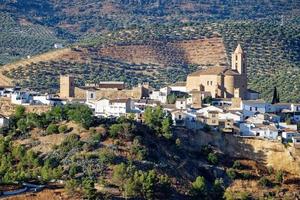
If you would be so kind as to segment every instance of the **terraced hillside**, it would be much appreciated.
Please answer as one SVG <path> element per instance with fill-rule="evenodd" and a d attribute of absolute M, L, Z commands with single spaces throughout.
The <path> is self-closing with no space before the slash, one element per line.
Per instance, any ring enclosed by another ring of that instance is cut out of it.
<path fill-rule="evenodd" d="M 225 65 L 227 61 L 222 38 L 218 37 L 204 39 L 187 40 L 168 42 L 161 41 L 148 44 L 102 46 L 94 47 L 75 47 L 51 52 L 34 57 L 30 59 L 3 66 L 1 70 L 5 77 L 10 79 L 10 82 L 18 83 L 23 86 L 45 91 L 55 92 L 58 88 L 58 80 L 59 74 L 71 73 L 77 75 L 77 84 L 82 85 L 87 82 L 96 82 L 102 80 L 121 80 L 126 82 L 129 87 L 141 82 L 149 82 L 154 86 L 158 87 L 162 85 L 180 80 L 185 80 L 186 75 L 197 68 L 196 65 L 200 66 Z M 0 83 L 5 85 L 5 82 Z"/>
<path fill-rule="evenodd" d="M 71 56 L 80 60 L 80 61 L 69 61 L 53 60 L 53 62 L 42 62 L 30 65 L 27 72 L 21 68 L 4 73 L 7 77 L 19 79 L 22 85 L 37 88 L 45 88 L 49 86 L 57 88 L 57 79 L 52 79 L 58 75 L 58 71 L 53 71 L 53 67 L 65 66 L 60 72 L 65 73 L 74 71 L 79 75 L 78 84 L 90 81 L 109 80 L 126 80 L 129 86 L 144 81 L 148 81 L 156 87 L 179 80 L 185 80 L 187 74 L 198 68 L 218 63 L 223 64 L 231 60 L 230 56 L 237 43 L 241 43 L 247 54 L 249 81 L 249 87 L 262 93 L 262 97 L 268 100 L 272 97 L 272 92 L 274 85 L 278 88 L 282 101 L 300 102 L 300 67 L 300 38 L 299 34 L 300 28 L 299 18 L 296 17 L 284 22 L 278 21 L 230 21 L 219 23 L 202 23 L 179 25 L 170 27 L 165 25 L 152 27 L 120 30 L 85 38 L 80 43 L 80 56 Z M 28 76 L 37 78 L 33 80 L 27 80 Z M 159 68 L 160 64 L 167 66 L 167 68 Z M 111 70 L 105 72 L 106 66 Z M 224 52 L 227 52 L 227 60 Z M 73 53 L 77 52 L 75 47 Z M 41 81 L 39 77 L 44 77 Z"/>
<path fill-rule="evenodd" d="M 21 20 L 14 20 L 9 14 L 0 12 L 0 59 L 0 65 L 11 62 L 17 59 L 42 53 L 52 49 L 55 43 L 59 43 L 62 41 L 57 38 L 52 30 L 44 26 L 33 24 L 25 19 Z"/>

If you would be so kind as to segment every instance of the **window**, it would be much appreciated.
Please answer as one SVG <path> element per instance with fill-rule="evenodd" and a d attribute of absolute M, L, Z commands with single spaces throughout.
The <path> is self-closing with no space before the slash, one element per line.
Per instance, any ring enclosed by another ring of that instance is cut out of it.
<path fill-rule="evenodd" d="M 214 114 L 212 114 L 212 117 L 216 117 L 216 115 Z"/>
<path fill-rule="evenodd" d="M 250 107 L 250 111 L 252 111 L 252 107 Z"/>
<path fill-rule="evenodd" d="M 236 60 L 238 60 L 238 55 L 236 55 Z"/>
<path fill-rule="evenodd" d="M 91 93 L 90 96 L 91 99 L 95 98 L 94 97 L 94 93 Z"/>
<path fill-rule="evenodd" d="M 211 81 L 210 83 L 212 86 L 213 82 L 213 81 Z"/>
<path fill-rule="evenodd" d="M 257 109 L 259 108 L 255 107 L 255 111 L 259 110 Z"/>
<path fill-rule="evenodd" d="M 207 85 L 209 85 L 209 81 L 207 81 Z"/>
<path fill-rule="evenodd" d="M 212 123 L 215 124 L 216 122 L 216 120 L 212 120 Z"/>
<path fill-rule="evenodd" d="M 182 116 L 180 115 L 178 117 L 180 121 L 182 118 Z"/>

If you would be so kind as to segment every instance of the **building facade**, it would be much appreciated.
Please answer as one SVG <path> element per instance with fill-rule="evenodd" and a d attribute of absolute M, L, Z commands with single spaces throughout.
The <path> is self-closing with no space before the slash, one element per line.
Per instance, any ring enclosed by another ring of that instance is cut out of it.
<path fill-rule="evenodd" d="M 200 91 L 210 92 L 211 96 L 214 98 L 231 98 L 235 97 L 243 99 L 247 99 L 247 83 L 246 60 L 246 56 L 239 44 L 236 49 L 232 55 L 232 64 L 231 68 L 228 68 L 220 66 L 211 67 L 204 70 L 200 70 L 193 73 L 188 76 L 186 86 L 188 92 L 195 90 Z"/>

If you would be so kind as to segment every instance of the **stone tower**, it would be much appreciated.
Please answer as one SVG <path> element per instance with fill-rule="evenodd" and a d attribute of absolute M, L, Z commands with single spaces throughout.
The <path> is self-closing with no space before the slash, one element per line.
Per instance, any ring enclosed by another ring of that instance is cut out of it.
<path fill-rule="evenodd" d="M 235 92 L 234 97 L 239 97 L 243 99 L 245 99 L 247 96 L 247 75 L 246 56 L 245 52 L 242 49 L 240 44 L 239 43 L 233 54 L 232 55 L 232 68 L 233 70 L 237 70 L 240 75 L 235 81 Z"/>
<path fill-rule="evenodd" d="M 233 70 L 237 70 L 240 74 L 246 74 L 246 58 L 245 54 L 242 49 L 240 44 L 239 43 L 236 49 L 232 55 L 232 68 Z"/>
<path fill-rule="evenodd" d="M 74 77 L 69 75 L 61 75 L 60 78 L 60 97 L 63 98 L 70 98 L 75 97 L 75 92 Z"/>

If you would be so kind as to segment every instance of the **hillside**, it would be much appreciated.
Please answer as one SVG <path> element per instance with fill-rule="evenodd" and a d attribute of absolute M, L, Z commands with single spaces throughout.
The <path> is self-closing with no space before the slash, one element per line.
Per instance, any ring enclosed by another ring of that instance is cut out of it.
<path fill-rule="evenodd" d="M 228 199 L 261 199 L 266 197 L 274 199 L 297 199 L 300 195 L 300 182 L 299 172 L 300 152 L 295 150 L 291 147 L 286 147 L 278 141 L 268 141 L 256 139 L 247 139 L 218 132 L 191 131 L 181 127 L 172 127 L 164 125 L 163 121 L 169 120 L 163 113 L 162 109 L 157 106 L 146 118 L 143 124 L 121 117 L 116 120 L 99 119 L 92 117 L 93 113 L 87 106 L 74 104 L 54 108 L 41 114 L 31 113 L 25 113 L 23 108 L 19 106 L 11 117 L 14 119 L 9 130 L 3 130 L 0 138 L 1 150 L 6 152 L 0 158 L 2 180 L 0 191 L 6 191 L 8 187 L 18 187 L 14 181 L 31 181 L 46 184 L 48 188 L 32 197 L 28 193 L 10 199 L 36 199 L 48 197 L 55 199 L 85 198 L 92 199 L 97 199 L 102 197 L 106 199 L 125 199 L 129 198 L 146 199 L 172 199 L 176 200 L 199 199 L 211 200 L 220 199 L 224 196 Z M 60 183 L 51 183 L 53 179 L 63 180 L 64 189 Z"/>
<path fill-rule="evenodd" d="M 291 17 L 299 16 L 299 2 L 293 0 L 269 1 L 251 1 L 253 0 L 242 1 L 228 0 L 224 1 L 164 0 L 106 0 L 102 1 L 90 0 L 83 1 L 73 0 L 64 0 L 60 1 L 54 0 L 45 1 L 41 0 L 20 0 L 16 1 L 2 0 L 0 2 L 1 22 L 0 41 L 3 41 L 2 47 L 9 50 L 0 49 L 0 65 L 17 59 L 22 58 L 51 49 L 55 42 L 64 43 L 75 42 L 83 38 L 118 30 L 131 28 L 142 27 L 146 28 L 163 24 L 171 27 L 179 24 L 188 23 L 194 23 L 213 22 L 227 20 L 257 20 L 266 19 L 281 20 L 281 17 L 288 21 Z"/>
<path fill-rule="evenodd" d="M 53 67 L 65 65 L 59 72 L 65 73 L 70 72 L 75 68 L 78 73 L 78 84 L 81 85 L 85 82 L 93 82 L 101 80 L 118 80 L 125 81 L 131 86 L 143 81 L 148 81 L 156 87 L 177 81 L 184 81 L 188 73 L 204 66 L 210 66 L 218 63 L 223 64 L 230 63 L 231 53 L 239 42 L 247 54 L 248 71 L 250 88 L 261 92 L 264 99 L 271 100 L 273 87 L 277 85 L 282 101 L 300 102 L 299 76 L 300 50 L 300 37 L 298 33 L 300 29 L 299 18 L 294 18 L 283 22 L 279 21 L 229 21 L 214 23 L 199 23 L 170 26 L 165 25 L 142 28 L 128 29 L 103 33 L 83 38 L 73 49 L 79 46 L 79 51 L 71 51 L 76 55 L 81 54 L 81 56 L 70 56 L 76 59 L 71 62 L 60 59 L 36 63 L 31 65 L 26 61 L 29 66 L 30 70 L 26 72 L 21 68 L 9 72 L 7 66 L 2 67 L 7 78 L 15 78 L 20 81 L 21 85 L 45 90 L 49 85 L 56 92 L 58 71 L 53 71 Z M 37 79 L 25 80 L 28 75 Z M 165 65 L 169 68 L 162 68 L 156 65 Z M 228 58 L 223 58 L 225 50 Z M 16 66 L 19 61 L 12 65 Z M 106 71 L 107 67 L 112 70 Z M 40 84 L 35 80 L 39 80 Z"/>
<path fill-rule="evenodd" d="M 156 87 L 180 80 L 184 80 L 187 74 L 196 69 L 195 65 L 204 66 L 212 66 L 217 64 L 226 65 L 226 54 L 222 38 L 218 37 L 213 38 L 177 41 L 160 41 L 142 44 L 121 44 L 102 46 L 82 46 L 46 53 L 26 60 L 3 66 L 0 71 L 10 79 L 10 80 L 23 86 L 31 87 L 40 90 L 50 90 L 55 91 L 58 87 L 58 80 L 59 74 L 71 73 L 76 75 L 78 84 L 82 85 L 89 82 L 94 82 L 102 80 L 121 80 L 126 82 L 128 86 L 133 86 L 140 82 L 149 82 Z M 5 84 L 4 80 L 1 84 Z"/>

